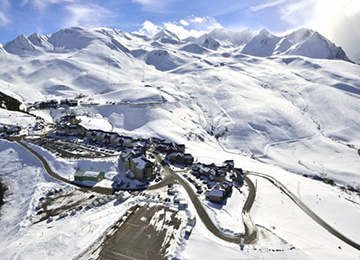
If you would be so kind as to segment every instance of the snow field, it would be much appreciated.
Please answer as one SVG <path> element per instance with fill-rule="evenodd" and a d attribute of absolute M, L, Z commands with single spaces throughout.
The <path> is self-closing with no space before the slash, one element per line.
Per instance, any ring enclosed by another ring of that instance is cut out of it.
<path fill-rule="evenodd" d="M 256 224 L 261 226 L 272 227 L 272 232 L 291 245 L 302 252 L 305 256 L 311 259 L 356 259 L 359 255 L 357 250 L 349 246 L 329 233 L 309 217 L 299 208 L 288 197 L 266 180 L 251 176 L 251 180 L 257 180 L 258 189 L 257 190 L 257 197 L 251 212 L 253 219 Z M 257 244 L 262 245 L 263 243 L 261 236 Z"/>

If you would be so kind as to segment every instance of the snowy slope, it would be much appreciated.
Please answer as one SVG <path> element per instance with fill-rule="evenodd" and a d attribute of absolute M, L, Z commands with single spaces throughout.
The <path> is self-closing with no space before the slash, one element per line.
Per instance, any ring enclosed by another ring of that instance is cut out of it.
<path fill-rule="evenodd" d="M 234 159 L 236 167 L 266 173 L 276 178 L 297 195 L 317 214 L 353 240 L 358 240 L 358 197 L 353 198 L 338 189 L 300 176 L 304 174 L 330 178 L 343 185 L 360 186 L 360 158 L 358 154 L 360 147 L 360 67 L 348 61 L 342 50 L 317 33 L 307 29 L 300 29 L 286 36 L 278 37 L 265 30 L 257 33 L 248 30 L 238 33 L 217 29 L 199 38 L 180 39 L 170 31 L 163 31 L 152 38 L 108 28 L 85 29 L 76 27 L 62 30 L 50 35 L 21 36 L 0 48 L 0 90 L 24 102 L 84 95 L 82 102 L 97 104 L 88 107 L 82 106 L 72 109 L 89 128 L 101 128 L 137 137 L 156 136 L 185 144 L 188 152 L 192 153 L 199 162 L 220 164 L 227 159 Z M 65 248 L 72 246 L 64 258 L 71 259 L 89 245 L 125 211 L 126 207 L 107 207 L 54 223 L 52 229 L 38 240 L 34 250 L 30 250 L 33 237 L 46 230 L 47 224 L 30 225 L 29 219 L 34 213 L 32 207 L 33 199 L 45 188 L 62 185 L 48 178 L 38 163 L 15 144 L 1 142 L 0 155 L 4 168 L 1 177 L 14 188 L 9 203 L 2 208 L 10 215 L 0 225 L 6 229 L 1 254 L 10 259 L 28 256 L 35 258 L 47 254 L 50 248 L 55 259 L 60 259 Z M 190 239 L 178 244 L 179 253 L 176 257 L 195 259 L 205 256 L 209 259 L 221 259 L 226 251 L 228 258 L 303 259 L 340 259 L 351 259 L 357 253 L 330 235 L 310 219 L 278 190 L 259 179 L 259 192 L 252 215 L 263 235 L 255 246 L 263 252 L 250 247 L 240 254 L 237 245 L 230 245 L 213 237 L 201 222 L 197 224 Z M 241 232 L 239 196 L 234 196 L 222 213 L 216 213 L 214 218 L 221 228 Z M 76 161 L 56 160 L 44 152 L 52 167 L 68 178 L 79 164 L 93 165 L 86 160 Z M 35 123 L 33 118 L 23 114 L 1 110 L 0 123 L 10 124 L 14 122 L 26 126 Z M 67 112 L 63 109 L 36 112 L 51 122 Z M 286 250 L 268 255 L 268 248 L 278 248 Z M 114 161 L 102 163 L 112 171 L 116 165 Z M 82 227 L 94 231 L 90 237 L 81 232 Z M 294 219 L 299 219 L 299 227 L 293 227 Z M 21 251 L 16 251 L 19 242 L 24 243 Z M 75 236 L 67 228 L 67 224 L 74 228 Z M 348 251 L 344 255 L 338 246 Z M 11 217 L 20 222 L 18 226 Z M 311 236 L 314 229 L 317 235 Z M 16 204 L 18 208 L 10 210 Z"/>
<path fill-rule="evenodd" d="M 20 36 L 12 42 L 6 44 L 4 48 L 13 52 L 5 52 L 0 62 L 3 69 L 0 73 L 0 81 L 7 93 L 11 92 L 25 102 L 55 98 L 74 97 L 80 93 L 85 95 L 84 101 L 97 102 L 99 106 L 79 109 L 79 114 L 97 114 L 109 120 L 115 131 L 138 136 L 159 136 L 185 143 L 197 158 L 203 155 L 197 147 L 203 147 L 202 140 L 206 141 L 216 150 L 223 149 L 230 154 L 241 154 L 265 163 L 276 165 L 298 174 L 318 175 L 335 179 L 338 183 L 355 185 L 360 184 L 358 148 L 360 148 L 359 123 L 360 66 L 342 60 L 348 60 L 337 47 L 316 32 L 306 29 L 300 29 L 286 36 L 278 37 L 265 30 L 255 33 L 248 30 L 238 33 L 217 29 L 197 39 L 186 39 L 182 41 L 174 34 L 164 30 L 152 38 L 108 28 L 87 29 L 76 27 L 45 36 L 33 35 L 28 37 Z M 207 39 L 212 39 L 217 48 L 200 46 Z M 104 105 L 108 101 L 115 101 L 116 105 Z M 25 47 L 15 55 L 17 46 Z M 313 59 L 302 56 L 321 58 Z"/>

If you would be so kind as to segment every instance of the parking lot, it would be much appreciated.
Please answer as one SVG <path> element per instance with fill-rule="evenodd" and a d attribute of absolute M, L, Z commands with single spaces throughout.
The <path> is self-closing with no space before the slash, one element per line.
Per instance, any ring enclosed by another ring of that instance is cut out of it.
<path fill-rule="evenodd" d="M 115 156 L 119 155 L 119 148 L 106 147 L 102 145 L 97 146 L 93 144 L 87 143 L 80 139 L 74 138 L 43 138 L 39 139 L 32 139 L 26 140 L 34 144 L 42 147 L 48 150 L 54 154 L 61 157 L 66 158 L 103 158 Z"/>
<path fill-rule="evenodd" d="M 164 260 L 166 250 L 174 240 L 175 236 L 171 235 L 169 240 L 168 237 L 165 244 L 164 239 L 168 236 L 167 231 L 171 226 L 175 232 L 178 232 L 181 223 L 177 216 L 178 212 L 165 207 L 157 206 L 150 207 L 148 204 L 144 206 L 137 206 L 132 209 L 132 214 L 129 215 L 126 220 L 121 220 L 116 226 L 120 226 L 112 235 L 107 237 L 100 247 L 100 250 L 98 259 L 103 260 L 125 259 L 142 260 Z M 159 231 L 159 226 L 161 227 Z"/>

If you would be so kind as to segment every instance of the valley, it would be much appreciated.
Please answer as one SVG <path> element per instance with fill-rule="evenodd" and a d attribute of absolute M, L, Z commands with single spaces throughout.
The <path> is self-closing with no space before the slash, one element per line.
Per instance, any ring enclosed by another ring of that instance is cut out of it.
<path fill-rule="evenodd" d="M 360 105 L 360 67 L 349 59 L 343 51 L 317 32 L 302 28 L 279 38 L 267 31 L 235 33 L 216 29 L 198 38 L 181 39 L 165 29 L 153 37 L 107 28 L 86 29 L 74 26 L 49 35 L 21 36 L 0 48 L 0 63 L 4 69 L 0 73 L 1 94 L 0 123 L 1 134 L 0 147 L 0 178 L 7 188 L 0 214 L 0 226 L 4 229 L 0 252 L 6 259 L 46 257 L 50 251 L 53 259 L 323 259 L 355 259 L 359 257 L 359 192 Z M 15 250 L 21 242 L 22 250 Z"/>

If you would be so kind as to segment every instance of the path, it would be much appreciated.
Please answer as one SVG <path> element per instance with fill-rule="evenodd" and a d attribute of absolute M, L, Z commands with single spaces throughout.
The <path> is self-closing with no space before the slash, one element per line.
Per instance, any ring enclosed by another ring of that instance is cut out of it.
<path fill-rule="evenodd" d="M 358 250 L 360 250 L 360 244 L 359 244 L 352 240 L 347 237 L 340 232 L 336 230 L 327 223 L 317 215 L 308 207 L 296 196 L 290 191 L 280 182 L 271 176 L 265 174 L 254 172 L 246 172 L 246 175 L 251 175 L 263 178 L 267 180 L 273 184 L 278 188 L 285 194 L 301 209 L 310 217 L 330 233 L 339 239 Z"/>

